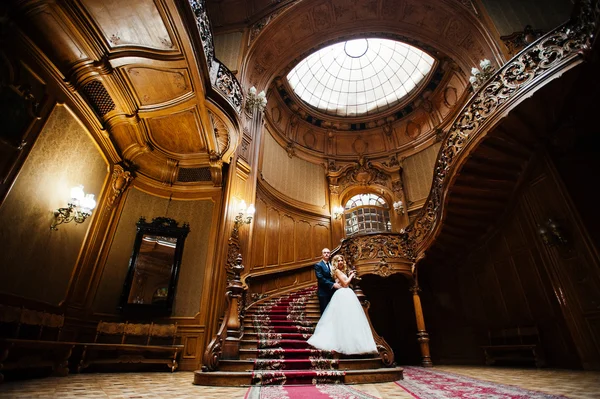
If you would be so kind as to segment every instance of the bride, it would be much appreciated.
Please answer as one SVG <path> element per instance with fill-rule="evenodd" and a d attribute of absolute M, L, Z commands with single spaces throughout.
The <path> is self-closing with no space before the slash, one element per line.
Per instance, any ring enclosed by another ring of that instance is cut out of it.
<path fill-rule="evenodd" d="M 344 354 L 376 353 L 377 349 L 368 320 L 360 303 L 354 292 L 348 285 L 355 275 L 354 271 L 350 272 L 348 276 L 339 269 L 344 268 L 345 261 L 342 255 L 335 255 L 332 261 L 332 277 L 343 287 L 335 291 L 329 304 L 323 313 L 308 343 L 319 350 L 329 350 Z"/>

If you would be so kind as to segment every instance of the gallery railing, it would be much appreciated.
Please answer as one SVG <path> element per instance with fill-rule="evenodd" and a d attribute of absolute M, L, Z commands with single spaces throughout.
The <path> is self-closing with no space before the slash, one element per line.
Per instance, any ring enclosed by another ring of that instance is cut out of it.
<path fill-rule="evenodd" d="M 232 106 L 238 115 L 242 112 L 243 95 L 240 84 L 232 72 L 221 62 L 215 56 L 215 49 L 211 25 L 207 12 L 205 0 L 188 0 L 190 6 L 194 16 L 196 25 L 202 45 L 204 55 L 209 74 L 211 86 L 217 92 Z"/>
<path fill-rule="evenodd" d="M 426 202 L 417 217 L 405 230 L 405 241 L 403 251 L 413 260 L 419 259 L 432 243 L 441 227 L 444 200 L 461 159 L 486 135 L 490 128 L 502 118 L 505 112 L 516 106 L 535 91 L 573 67 L 581 63 L 594 44 L 598 28 L 600 9 L 598 0 L 584 0 L 577 3 L 570 20 L 539 39 L 521 51 L 481 85 L 458 115 L 443 140 L 434 169 L 434 174 L 431 191 Z"/>

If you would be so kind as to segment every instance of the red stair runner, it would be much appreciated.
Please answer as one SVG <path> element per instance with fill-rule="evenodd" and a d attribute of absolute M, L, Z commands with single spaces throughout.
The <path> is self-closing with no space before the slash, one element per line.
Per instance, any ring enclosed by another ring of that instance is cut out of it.
<path fill-rule="evenodd" d="M 257 356 L 255 360 L 252 380 L 252 384 L 260 385 L 307 384 L 338 383 L 343 381 L 345 372 L 338 370 L 339 363 L 330 351 L 322 351 L 314 349 L 306 342 L 313 332 L 317 321 L 306 319 L 305 315 L 306 305 L 310 298 L 315 295 L 316 289 L 312 287 L 262 304 L 250 318 L 257 332 Z"/>

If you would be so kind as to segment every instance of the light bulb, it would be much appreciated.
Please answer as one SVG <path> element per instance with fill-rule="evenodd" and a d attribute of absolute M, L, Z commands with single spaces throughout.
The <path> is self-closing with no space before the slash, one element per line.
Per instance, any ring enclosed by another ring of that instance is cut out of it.
<path fill-rule="evenodd" d="M 246 215 L 251 216 L 253 216 L 256 210 L 253 204 L 250 204 L 247 209 L 246 211 Z"/>

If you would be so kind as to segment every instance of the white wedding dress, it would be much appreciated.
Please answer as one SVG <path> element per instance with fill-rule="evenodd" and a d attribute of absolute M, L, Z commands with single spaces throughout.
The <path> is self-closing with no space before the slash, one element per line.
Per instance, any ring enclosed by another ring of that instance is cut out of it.
<path fill-rule="evenodd" d="M 354 292 L 351 288 L 341 288 L 336 290 L 330 302 L 321 317 L 312 336 L 307 342 L 314 347 L 321 350 L 332 350 L 344 354 L 350 354 L 373 353 L 377 352 L 376 346 L 369 323 L 364 312 L 363 308 Z"/>

